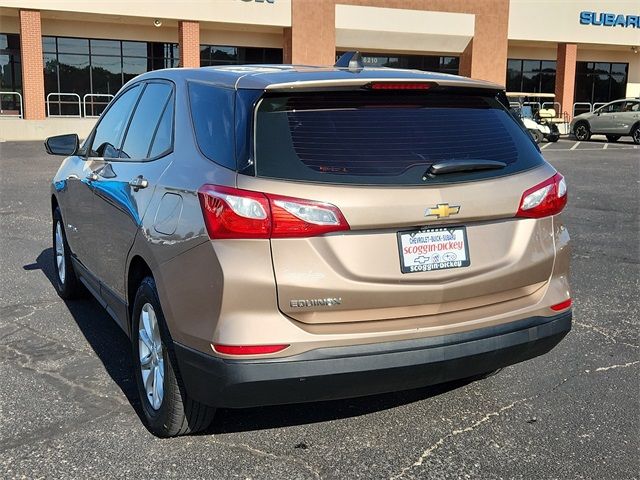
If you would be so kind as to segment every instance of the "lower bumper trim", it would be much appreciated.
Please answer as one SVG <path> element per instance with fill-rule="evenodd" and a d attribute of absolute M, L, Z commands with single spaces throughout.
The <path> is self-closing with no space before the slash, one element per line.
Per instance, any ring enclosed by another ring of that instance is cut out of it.
<path fill-rule="evenodd" d="M 187 391 L 191 397 L 203 403 L 217 407 L 238 408 L 347 398 L 417 388 L 474 376 L 530 359 L 548 352 L 570 331 L 572 315 L 570 311 L 551 317 L 534 317 L 494 327 L 489 327 L 459 334 L 412 340 L 320 349 L 291 357 L 254 360 L 229 360 L 201 353 L 183 345 L 175 344 L 178 365 Z"/>

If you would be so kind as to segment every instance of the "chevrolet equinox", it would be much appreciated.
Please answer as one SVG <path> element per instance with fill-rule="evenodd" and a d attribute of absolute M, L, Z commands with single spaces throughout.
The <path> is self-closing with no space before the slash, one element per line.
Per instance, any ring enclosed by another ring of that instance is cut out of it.
<path fill-rule="evenodd" d="M 274 65 L 155 70 L 136 77 L 122 88 L 82 145 L 75 134 L 50 137 L 45 143 L 48 153 L 65 156 L 51 187 L 55 281 L 59 296 L 68 300 L 88 290 L 130 337 L 136 382 L 147 427 L 157 436 L 175 436 L 199 431 L 210 425 L 216 407 L 236 408 L 354 397 L 413 388 L 486 374 L 550 351 L 571 329 L 571 300 L 568 280 L 569 236 L 559 215 L 567 201 L 567 186 L 510 111 L 502 86 L 457 76 L 408 70 Z"/>

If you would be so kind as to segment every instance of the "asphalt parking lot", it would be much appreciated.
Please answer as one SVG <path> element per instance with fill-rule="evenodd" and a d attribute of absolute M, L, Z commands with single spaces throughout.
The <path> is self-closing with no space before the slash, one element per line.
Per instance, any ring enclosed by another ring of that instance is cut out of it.
<path fill-rule="evenodd" d="M 550 354 L 509 368 L 485 380 L 351 400 L 235 411 L 219 410 L 214 427 L 203 435 L 161 441 L 148 433 L 139 419 L 127 338 L 93 299 L 66 303 L 58 298 L 52 285 L 49 184 L 61 158 L 45 156 L 41 143 L 0 143 L 0 472 L 0 478 L 83 478 L 376 479 L 446 478 L 637 479 L 640 472 L 640 366 L 639 263 L 640 149 L 624 139 L 616 144 L 562 140 L 555 144 L 542 144 L 544 156 L 568 179 L 570 200 L 564 216 L 573 241 L 574 328 Z"/>

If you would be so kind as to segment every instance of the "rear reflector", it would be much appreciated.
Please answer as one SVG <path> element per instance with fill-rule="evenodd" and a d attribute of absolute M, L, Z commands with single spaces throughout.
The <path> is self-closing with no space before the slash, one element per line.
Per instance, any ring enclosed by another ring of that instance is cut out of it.
<path fill-rule="evenodd" d="M 431 88 L 434 85 L 429 83 L 405 82 L 373 82 L 370 86 L 371 89 L 376 90 L 426 90 Z"/>
<path fill-rule="evenodd" d="M 198 192 L 207 231 L 211 239 L 251 238 L 285 238 L 318 236 L 331 232 L 349 230 L 349 225 L 339 209 L 331 204 L 302 199 L 215 185 L 203 185 Z"/>
<path fill-rule="evenodd" d="M 275 353 L 283 350 L 289 346 L 288 344 L 276 345 L 250 345 L 246 346 L 236 345 L 230 345 L 212 344 L 215 351 L 222 354 L 233 355 L 254 355 Z"/>
<path fill-rule="evenodd" d="M 562 302 L 552 306 L 550 308 L 555 311 L 559 311 L 564 310 L 571 307 L 572 305 L 572 299 L 570 298 Z"/>
<path fill-rule="evenodd" d="M 523 194 L 516 216 L 526 218 L 540 218 L 557 214 L 561 212 L 567 203 L 567 187 L 563 176 L 558 173 L 552 177 L 537 185 L 526 190 Z"/>

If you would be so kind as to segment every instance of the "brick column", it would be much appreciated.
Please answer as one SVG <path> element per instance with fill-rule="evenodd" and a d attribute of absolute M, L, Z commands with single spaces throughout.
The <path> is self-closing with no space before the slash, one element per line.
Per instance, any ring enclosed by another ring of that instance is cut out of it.
<path fill-rule="evenodd" d="M 24 112 L 22 117 L 29 120 L 40 120 L 45 118 L 45 107 L 44 74 L 40 11 L 26 10 L 20 10 L 19 13 L 22 75 Z"/>
<path fill-rule="evenodd" d="M 509 4 L 508 0 L 483 0 L 484 4 L 490 8 L 490 13 L 476 14 L 474 29 L 474 36 L 460 56 L 460 64 L 459 71 L 460 75 L 467 76 L 472 78 L 490 81 L 501 85 L 505 84 L 507 61 Z"/>
<path fill-rule="evenodd" d="M 314 2 L 302 0 L 293 0 L 291 4 L 292 20 L 292 27 L 284 31 L 284 46 L 283 57 L 285 63 L 313 65 L 333 65 L 335 61 L 336 48 L 335 41 L 335 6 L 336 0 L 319 0 Z"/>
<path fill-rule="evenodd" d="M 571 118 L 573 111 L 576 66 L 577 50 L 577 44 L 571 44 L 559 43 L 557 47 L 557 59 L 555 89 L 555 101 L 560 103 L 562 112 L 567 112 Z"/>
<path fill-rule="evenodd" d="M 199 22 L 195 21 L 179 21 L 178 37 L 180 56 L 180 67 L 194 67 L 196 68 L 200 66 L 200 41 Z"/>

